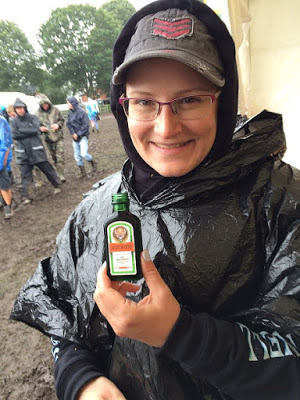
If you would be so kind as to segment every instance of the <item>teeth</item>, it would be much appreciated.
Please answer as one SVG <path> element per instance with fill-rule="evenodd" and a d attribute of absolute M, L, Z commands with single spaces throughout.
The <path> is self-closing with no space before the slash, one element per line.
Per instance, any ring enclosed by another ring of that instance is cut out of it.
<path fill-rule="evenodd" d="M 172 144 L 168 145 L 164 144 L 155 143 L 157 147 L 159 147 L 163 149 L 165 148 L 166 149 L 176 148 L 184 146 L 184 144 Z"/>

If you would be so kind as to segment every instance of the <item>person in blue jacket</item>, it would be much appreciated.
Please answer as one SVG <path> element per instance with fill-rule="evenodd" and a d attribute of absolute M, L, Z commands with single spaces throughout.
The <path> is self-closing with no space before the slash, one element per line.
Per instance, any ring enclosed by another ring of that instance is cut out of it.
<path fill-rule="evenodd" d="M 211 9 L 199 0 L 162 0 L 152 3 L 135 13 L 124 26 L 114 47 L 111 104 L 128 157 L 121 171 L 100 181 L 75 209 L 57 238 L 57 246 L 53 255 L 43 260 L 18 295 L 11 317 L 23 321 L 51 337 L 53 345 L 55 386 L 58 398 L 68 400 L 187 400 L 287 400 L 297 400 L 300 395 L 300 172 L 282 160 L 286 147 L 281 115 L 265 111 L 237 125 L 238 81 L 233 41 L 225 25 Z M 131 212 L 140 218 L 144 251 L 141 257 L 143 279 L 136 282 L 118 282 L 109 280 L 105 259 L 105 235 L 103 227 L 112 210 L 111 196 L 119 192 L 128 192 Z"/>
<path fill-rule="evenodd" d="M 11 169 L 10 164 L 12 156 L 12 140 L 10 127 L 8 121 L 4 117 L 0 115 L 0 208 L 4 208 L 4 219 L 9 219 L 13 216 L 12 199 L 12 191 L 11 189 L 12 183 L 9 172 Z"/>
<path fill-rule="evenodd" d="M 97 168 L 97 162 L 94 160 L 92 155 L 88 153 L 89 124 L 89 119 L 84 109 L 79 106 L 78 100 L 75 97 L 71 96 L 67 98 L 67 102 L 69 109 L 68 115 L 67 124 L 66 124 L 73 139 L 73 145 L 74 157 L 77 164 L 80 170 L 80 178 L 84 178 L 86 176 L 86 172 L 84 164 L 84 160 L 90 163 L 92 168 L 92 172 L 96 172 Z"/>

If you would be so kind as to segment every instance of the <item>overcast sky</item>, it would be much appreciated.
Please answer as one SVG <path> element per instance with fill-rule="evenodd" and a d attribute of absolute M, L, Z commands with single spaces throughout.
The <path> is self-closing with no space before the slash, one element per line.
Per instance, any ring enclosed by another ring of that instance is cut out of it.
<path fill-rule="evenodd" d="M 16 23 L 24 33 L 31 44 L 37 49 L 38 47 L 37 35 L 41 24 L 45 23 L 49 18 L 52 10 L 59 8 L 65 7 L 71 4 L 89 4 L 98 8 L 110 0 L 48 0 L 44 1 L 38 0 L 13 0 L 11 4 L 9 1 L 2 0 L 0 19 L 10 21 Z M 137 10 L 145 5 L 150 3 L 155 0 L 128 0 Z"/>

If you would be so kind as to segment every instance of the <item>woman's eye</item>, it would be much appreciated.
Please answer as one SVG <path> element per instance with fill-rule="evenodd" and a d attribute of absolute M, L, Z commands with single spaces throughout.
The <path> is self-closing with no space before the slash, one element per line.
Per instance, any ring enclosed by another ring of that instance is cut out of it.
<path fill-rule="evenodd" d="M 202 102 L 202 100 L 200 96 L 191 96 L 183 98 L 180 100 L 180 104 L 197 104 Z"/>
<path fill-rule="evenodd" d="M 136 102 L 137 105 L 144 106 L 145 108 L 145 106 L 149 107 L 154 106 L 155 102 L 151 101 L 153 100 L 143 99 L 137 99 Z"/>

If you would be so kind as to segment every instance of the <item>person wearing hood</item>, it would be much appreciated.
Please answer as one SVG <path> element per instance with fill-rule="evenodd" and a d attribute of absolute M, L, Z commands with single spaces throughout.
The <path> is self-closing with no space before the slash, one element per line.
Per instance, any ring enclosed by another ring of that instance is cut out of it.
<path fill-rule="evenodd" d="M 40 130 L 45 140 L 46 145 L 48 148 L 59 177 L 62 182 L 65 182 L 65 178 L 64 167 L 65 163 L 64 154 L 64 138 L 63 131 L 64 119 L 59 109 L 53 105 L 46 95 L 41 96 L 39 103 L 39 107 L 36 114 L 40 121 Z"/>
<path fill-rule="evenodd" d="M 4 207 L 4 219 L 9 219 L 13 216 L 12 199 L 12 190 L 11 192 L 12 181 L 10 175 L 11 168 L 10 163 L 12 156 L 12 143 L 11 132 L 9 124 L 6 118 L 0 115 L 0 209 Z"/>
<path fill-rule="evenodd" d="M 90 98 L 85 94 L 83 94 L 81 100 L 83 105 L 84 105 L 91 124 L 92 130 L 93 133 L 95 128 L 97 133 L 99 132 L 99 126 L 98 121 L 100 118 L 98 103 L 97 101 Z"/>
<path fill-rule="evenodd" d="M 22 200 L 25 205 L 31 203 L 28 190 L 28 185 L 32 178 L 32 171 L 34 166 L 38 167 L 43 173 L 54 187 L 54 194 L 60 193 L 61 189 L 60 190 L 61 181 L 53 167 L 47 159 L 46 153 L 41 140 L 40 125 L 38 117 L 29 113 L 27 109 L 27 106 L 21 99 L 17 98 L 14 104 L 14 108 L 17 115 L 16 117 L 11 119 L 11 129 L 12 137 L 15 142 L 16 161 L 20 168 L 22 187 Z"/>
<path fill-rule="evenodd" d="M 130 400 L 254 400 L 296 400 L 300 394 L 300 234 L 300 172 L 280 159 L 286 148 L 281 115 L 265 111 L 236 127 L 238 83 L 234 44 L 226 26 L 210 8 L 199 0 L 159 0 L 141 9 L 131 17 L 122 30 L 114 48 L 111 104 L 128 157 L 121 171 L 101 181 L 84 198 L 70 217 L 57 239 L 57 246 L 53 255 L 43 260 L 17 297 L 11 317 L 25 322 L 52 337 L 55 384 L 58 399 L 73 400 L 125 399 Z M 141 219 L 143 250 L 141 258 L 143 278 L 135 283 L 110 281 L 107 273 L 105 259 L 104 223 L 112 212 L 111 195 L 127 191 L 130 201 L 130 211 Z"/>
<path fill-rule="evenodd" d="M 9 118 L 9 115 L 8 115 L 6 107 L 2 105 L 0 105 L 0 116 L 3 116 L 8 122 Z"/>
<path fill-rule="evenodd" d="M 90 163 L 92 167 L 92 172 L 96 172 L 97 168 L 97 162 L 94 160 L 92 155 L 88 153 L 89 122 L 89 118 L 84 109 L 79 106 L 78 100 L 75 97 L 71 96 L 67 98 L 67 103 L 69 108 L 67 124 L 69 131 L 72 136 L 73 140 L 73 145 L 74 157 L 77 164 L 80 170 L 80 178 L 86 177 L 86 172 L 83 159 Z"/>

